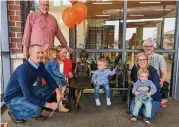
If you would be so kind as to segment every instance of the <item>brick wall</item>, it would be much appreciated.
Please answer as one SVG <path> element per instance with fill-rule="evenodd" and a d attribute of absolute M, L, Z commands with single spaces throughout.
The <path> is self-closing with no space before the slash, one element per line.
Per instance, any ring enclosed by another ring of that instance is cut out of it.
<path fill-rule="evenodd" d="M 22 44 L 23 28 L 24 30 L 23 26 L 24 26 L 22 22 L 22 1 L 16 0 L 12 1 L 8 1 L 8 13 L 9 29 L 9 33 L 10 47 L 11 53 L 22 53 Z"/>

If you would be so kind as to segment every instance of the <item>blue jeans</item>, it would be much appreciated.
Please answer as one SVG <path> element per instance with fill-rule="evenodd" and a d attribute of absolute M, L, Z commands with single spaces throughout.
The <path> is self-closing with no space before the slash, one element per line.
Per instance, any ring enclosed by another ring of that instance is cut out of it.
<path fill-rule="evenodd" d="M 106 94 L 106 98 L 110 98 L 110 88 L 108 84 L 102 84 L 104 85 L 96 84 L 95 87 L 94 95 L 95 99 L 99 98 L 99 90 L 102 86 L 104 89 Z"/>
<path fill-rule="evenodd" d="M 132 115 L 134 116 L 138 116 L 139 111 L 143 104 L 139 99 L 135 98 L 135 103 Z M 151 118 L 151 113 L 152 105 L 150 100 L 149 102 L 148 102 L 144 104 L 145 106 L 146 112 L 145 113 L 145 117 Z"/>
<path fill-rule="evenodd" d="M 154 118 L 155 115 L 158 110 L 159 110 L 160 106 L 160 102 L 158 101 L 152 101 L 152 107 L 151 114 L 151 118 Z M 130 104 L 130 113 L 133 113 L 133 111 L 135 103 L 135 99 L 133 99 Z M 146 108 L 142 106 L 142 108 L 140 108 L 139 113 L 140 115 L 141 113 L 144 117 L 146 113 Z"/>
<path fill-rule="evenodd" d="M 12 113 L 12 114 L 15 119 L 15 120 L 19 120 L 23 119 L 25 120 L 29 118 L 35 117 L 41 114 L 42 109 L 43 108 L 37 105 L 32 104 L 26 101 L 25 97 L 21 96 L 17 96 L 10 100 L 10 102 L 6 104 L 9 109 Z M 47 101 L 49 100 L 51 96 L 53 91 L 47 86 L 49 85 L 42 85 L 38 86 L 35 86 L 32 88 L 32 92 L 37 99 L 41 99 Z"/>

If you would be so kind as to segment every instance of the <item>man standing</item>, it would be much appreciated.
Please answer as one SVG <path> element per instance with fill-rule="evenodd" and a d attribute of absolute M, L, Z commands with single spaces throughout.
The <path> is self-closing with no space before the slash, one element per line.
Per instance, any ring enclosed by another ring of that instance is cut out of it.
<path fill-rule="evenodd" d="M 55 89 L 56 93 L 56 96 L 57 100 L 60 100 L 62 96 L 59 87 L 50 75 L 46 70 L 44 65 L 42 62 L 42 56 L 43 50 L 41 46 L 36 44 L 30 46 L 29 49 L 30 58 L 25 62 L 16 68 L 16 69 L 12 74 L 8 83 L 7 86 L 4 96 L 4 100 L 9 110 L 8 113 L 11 116 L 12 122 L 17 123 L 21 123 L 25 122 L 26 119 L 34 117 L 38 120 L 44 120 L 44 117 L 41 115 L 42 107 L 44 107 L 52 109 L 56 109 L 58 105 L 57 103 L 52 101 L 53 92 Z M 34 82 L 36 81 L 38 76 L 42 77 L 47 81 L 47 85 L 33 86 Z"/>
<path fill-rule="evenodd" d="M 163 56 L 156 53 L 154 53 L 154 47 L 156 46 L 156 42 L 155 41 L 151 39 L 148 39 L 144 41 L 143 45 L 144 53 L 148 56 L 149 64 L 154 67 L 157 71 L 160 78 L 161 92 L 162 101 L 161 103 L 161 107 L 166 107 L 166 102 L 167 102 L 166 98 L 168 97 L 168 83 L 166 82 L 167 76 L 167 65 L 165 60 Z"/>
<path fill-rule="evenodd" d="M 39 11 L 37 12 L 33 12 L 28 15 L 25 27 L 23 39 L 23 53 L 26 59 L 27 58 L 28 58 L 29 53 L 28 50 L 31 45 L 36 44 L 40 45 L 43 47 L 43 51 L 54 46 L 54 39 L 55 35 L 57 38 L 61 43 L 61 44 L 67 48 L 69 52 L 72 52 L 72 49 L 67 46 L 67 43 L 60 29 L 54 16 L 48 14 L 49 8 L 49 1 L 47 0 L 40 0 L 39 3 Z"/>

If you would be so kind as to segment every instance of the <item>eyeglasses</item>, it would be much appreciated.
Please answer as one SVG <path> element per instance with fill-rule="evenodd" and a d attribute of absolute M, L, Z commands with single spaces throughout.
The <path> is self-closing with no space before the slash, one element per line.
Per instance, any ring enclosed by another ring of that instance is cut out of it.
<path fill-rule="evenodd" d="M 150 45 L 152 46 L 144 46 L 144 48 L 153 48 L 155 46 Z"/>
<path fill-rule="evenodd" d="M 146 61 L 148 59 L 138 59 L 139 62 Z"/>
<path fill-rule="evenodd" d="M 40 4 L 41 6 L 45 6 L 49 7 L 49 4 Z"/>

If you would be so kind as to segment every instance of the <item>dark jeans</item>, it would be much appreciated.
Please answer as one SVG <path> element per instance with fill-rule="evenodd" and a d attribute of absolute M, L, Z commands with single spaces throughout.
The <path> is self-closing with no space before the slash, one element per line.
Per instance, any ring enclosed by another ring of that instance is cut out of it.
<path fill-rule="evenodd" d="M 161 88 L 161 93 L 160 91 L 161 95 L 161 98 L 164 99 L 168 98 L 169 88 L 169 84 L 166 80 L 163 84 L 163 86 Z"/>
<path fill-rule="evenodd" d="M 13 115 L 16 120 L 32 118 L 33 117 L 35 117 L 41 114 L 42 109 L 43 108 L 37 105 L 32 104 L 26 101 L 25 97 L 21 96 L 16 96 L 18 97 L 15 97 L 11 100 L 10 101 L 7 105 L 6 103 L 7 106 L 11 111 Z M 49 99 L 50 99 L 53 92 L 48 86 L 49 85 L 40 85 L 38 86 L 34 86 L 32 90 L 33 93 L 36 98 L 39 99 L 47 101 L 49 101 Z"/>

